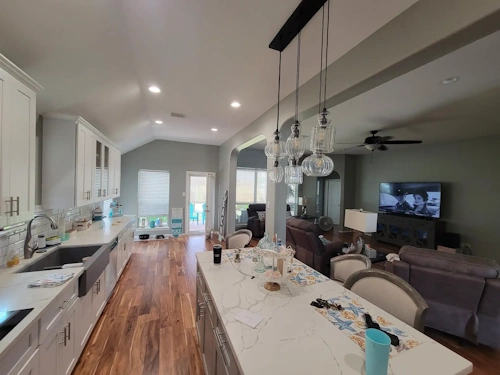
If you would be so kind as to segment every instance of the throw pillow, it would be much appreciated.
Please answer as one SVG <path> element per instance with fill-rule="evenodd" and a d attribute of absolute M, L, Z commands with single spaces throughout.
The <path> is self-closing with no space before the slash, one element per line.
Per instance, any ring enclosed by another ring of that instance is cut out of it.
<path fill-rule="evenodd" d="M 258 217 L 260 221 L 265 221 L 266 216 L 266 212 L 264 211 L 257 211 Z"/>

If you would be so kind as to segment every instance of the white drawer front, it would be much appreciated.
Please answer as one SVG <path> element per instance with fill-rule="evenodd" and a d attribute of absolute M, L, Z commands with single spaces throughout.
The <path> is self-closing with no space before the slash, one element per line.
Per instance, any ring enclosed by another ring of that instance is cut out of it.
<path fill-rule="evenodd" d="M 40 325 L 40 343 L 42 343 L 45 339 L 51 330 L 57 325 L 63 314 L 69 307 L 77 297 L 78 282 L 75 280 L 71 282 L 71 286 L 61 294 L 58 298 L 53 301 L 51 305 L 47 307 L 41 318 Z"/>
<path fill-rule="evenodd" d="M 20 339 L 2 360 L 0 372 L 3 374 L 13 375 L 17 375 L 25 365 L 37 348 L 39 344 L 38 330 L 39 326 L 38 321 L 33 324 L 28 332 L 23 335 Z"/>

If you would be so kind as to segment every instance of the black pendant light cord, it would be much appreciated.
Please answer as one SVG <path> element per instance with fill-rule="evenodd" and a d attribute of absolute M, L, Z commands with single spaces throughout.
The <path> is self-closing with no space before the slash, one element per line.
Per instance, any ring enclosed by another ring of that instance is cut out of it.
<path fill-rule="evenodd" d="M 297 59 L 297 63 L 296 82 L 296 90 L 295 111 L 295 122 L 298 122 L 299 102 L 299 91 L 300 79 L 299 75 L 300 69 L 300 61 L 301 41 L 301 34 L 299 31 L 298 36 Z"/>
<path fill-rule="evenodd" d="M 328 59 L 329 35 L 330 15 L 330 0 L 328 0 L 327 11 L 327 22 L 326 37 L 326 41 L 325 62 L 325 74 L 324 89 L 324 93 L 323 97 L 324 101 L 323 107 L 325 111 L 326 109 L 326 97 L 328 70 Z"/>
<path fill-rule="evenodd" d="M 280 97 L 281 77 L 281 73 L 282 57 L 282 53 L 280 50 L 279 57 L 279 65 L 278 84 L 278 94 L 277 113 L 277 120 L 276 133 L 276 137 L 280 137 L 278 136 L 279 130 L 279 126 L 280 106 Z"/>
<path fill-rule="evenodd" d="M 322 80 L 322 75 L 323 67 L 322 69 L 323 63 L 323 59 L 324 39 L 324 28 L 325 8 L 323 4 L 322 11 L 322 27 L 321 44 L 321 48 L 320 69 L 320 84 L 319 97 L 318 112 L 321 112 L 322 94 L 321 86 Z"/>

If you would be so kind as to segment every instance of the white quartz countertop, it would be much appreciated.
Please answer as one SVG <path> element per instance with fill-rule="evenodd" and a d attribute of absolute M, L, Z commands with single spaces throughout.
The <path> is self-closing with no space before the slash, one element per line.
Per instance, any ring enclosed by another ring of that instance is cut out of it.
<path fill-rule="evenodd" d="M 279 292 L 270 292 L 263 288 L 264 281 L 258 277 L 253 279 L 239 271 L 252 275 L 257 275 L 253 271 L 254 263 L 249 259 L 244 259 L 238 264 L 231 263 L 213 264 L 213 252 L 201 252 L 196 254 L 201 270 L 217 310 L 223 321 L 229 342 L 243 375 L 288 374 L 365 374 L 364 363 L 364 351 L 346 335 L 313 308 L 309 304 L 317 298 L 329 299 L 346 295 L 358 302 L 372 314 L 376 314 L 386 319 L 422 343 L 418 346 L 403 352 L 390 359 L 389 375 L 464 375 L 472 372 L 472 364 L 468 361 L 455 353 L 331 280 L 307 286 L 299 286 L 289 282 Z M 244 309 L 259 314 L 263 319 L 255 329 L 235 320 L 235 316 Z"/>
<path fill-rule="evenodd" d="M 21 259 L 18 266 L 0 269 L 0 319 L 2 312 L 32 308 L 34 309 L 7 335 L 0 342 L 0 361 L 10 348 L 28 329 L 32 324 L 38 320 L 47 306 L 76 281 L 84 271 L 84 267 L 44 271 L 21 273 L 15 273 L 60 247 L 93 245 L 110 243 L 134 218 L 132 215 L 103 220 L 106 227 L 100 229 L 100 222 L 94 222 L 89 230 L 76 233 L 75 237 L 64 242 L 59 246 L 50 247 L 46 253 L 34 254 L 33 259 Z M 59 287 L 43 288 L 28 288 L 28 284 L 41 278 L 50 273 L 60 274 L 69 272 L 75 273 L 73 278 Z"/>

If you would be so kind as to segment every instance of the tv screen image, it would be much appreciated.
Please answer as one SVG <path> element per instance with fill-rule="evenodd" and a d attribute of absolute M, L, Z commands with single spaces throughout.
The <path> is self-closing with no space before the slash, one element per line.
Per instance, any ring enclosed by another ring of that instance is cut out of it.
<path fill-rule="evenodd" d="M 441 192 L 441 183 L 423 183 L 419 182 L 401 183 L 380 183 L 380 189 L 379 212 L 412 215 L 433 218 L 440 218 Z"/>

